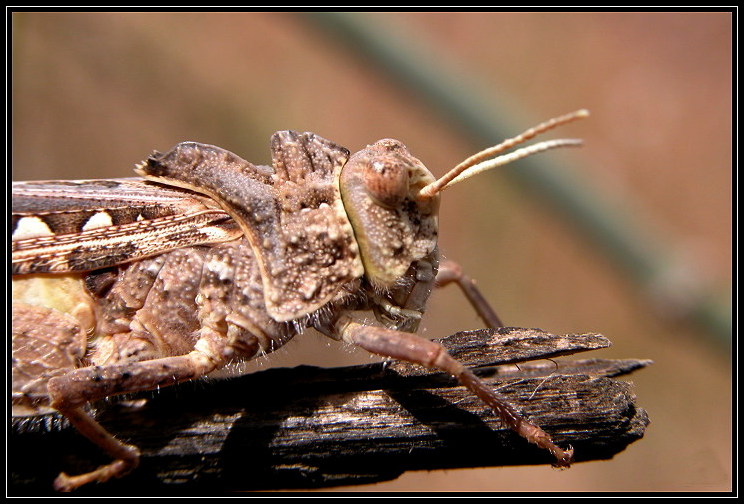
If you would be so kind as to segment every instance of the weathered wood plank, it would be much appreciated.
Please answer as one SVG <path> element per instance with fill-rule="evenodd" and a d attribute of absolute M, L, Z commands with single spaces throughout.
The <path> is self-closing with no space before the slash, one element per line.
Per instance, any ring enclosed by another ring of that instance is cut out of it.
<path fill-rule="evenodd" d="M 189 383 L 151 394 L 141 408 L 116 403 L 100 410 L 99 419 L 106 428 L 143 449 L 141 467 L 123 479 L 81 489 L 80 495 L 215 493 L 250 490 L 322 487 L 390 480 L 409 470 L 551 463 L 551 457 L 502 426 L 500 420 L 484 405 L 449 377 L 397 362 L 329 369 L 307 367 L 272 369 L 231 380 Z M 548 357 L 608 346 L 609 342 L 598 334 L 555 336 L 537 330 L 505 329 L 464 332 L 442 340 L 452 353 L 472 367 L 518 409 L 548 431 L 560 446 L 573 445 L 577 462 L 610 458 L 643 435 L 649 417 L 638 406 L 628 384 L 613 378 L 649 364 L 641 360 L 596 360 L 530 363 L 502 368 L 496 364 Z M 72 429 L 46 429 L 43 423 L 16 425 L 9 444 L 10 494 L 51 494 L 51 482 L 61 468 L 72 473 L 86 470 L 107 459 Z"/>

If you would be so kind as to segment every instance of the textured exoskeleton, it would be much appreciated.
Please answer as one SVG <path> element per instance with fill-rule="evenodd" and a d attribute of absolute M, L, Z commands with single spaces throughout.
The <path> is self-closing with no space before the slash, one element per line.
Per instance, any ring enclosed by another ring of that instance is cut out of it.
<path fill-rule="evenodd" d="M 83 409 L 88 402 L 118 394 L 152 389 L 199 377 L 272 351 L 308 327 L 383 356 L 407 360 L 449 372 L 494 409 L 513 430 L 556 455 L 557 465 L 569 465 L 573 450 L 558 448 L 546 433 L 523 418 L 466 368 L 450 357 L 439 344 L 414 335 L 434 285 L 458 283 L 488 326 L 501 324 L 468 278 L 452 263 L 440 268 L 437 245 L 439 192 L 458 175 L 439 181 L 398 140 L 383 139 L 350 156 L 348 150 L 312 133 L 282 131 L 272 137 L 273 166 L 256 166 L 221 148 L 192 142 L 181 143 L 165 154 L 155 153 L 135 169 L 144 179 L 29 183 L 14 184 L 13 287 L 13 405 L 15 414 L 34 414 L 50 408 L 60 411 L 86 436 L 109 453 L 114 461 L 90 473 L 74 476 L 60 475 L 55 486 L 63 490 L 125 474 L 138 464 L 139 451 L 109 434 Z M 580 116 L 584 112 L 540 126 L 540 131 Z M 573 142 L 564 140 L 523 154 Z M 519 141 L 539 133 L 530 129 Z"/>

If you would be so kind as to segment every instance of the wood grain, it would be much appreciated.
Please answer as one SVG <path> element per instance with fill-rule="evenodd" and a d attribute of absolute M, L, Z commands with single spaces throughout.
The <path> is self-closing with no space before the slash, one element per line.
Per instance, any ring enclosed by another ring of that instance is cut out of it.
<path fill-rule="evenodd" d="M 534 447 L 506 428 L 492 412 L 449 377 L 403 363 L 394 362 L 330 369 L 307 367 L 271 369 L 225 381 L 197 381 L 146 395 L 145 404 L 134 408 L 131 401 L 99 406 L 98 420 L 115 435 L 138 445 L 144 451 L 140 467 L 122 479 L 81 489 L 78 495 L 128 495 L 223 494 L 237 491 L 312 488 L 368 483 L 393 479 L 408 470 L 552 463 L 550 455 Z M 458 333 L 441 341 L 451 353 L 468 365 L 526 415 L 546 430 L 560 446 L 573 445 L 577 463 L 611 458 L 642 437 L 649 420 L 645 411 L 637 406 L 630 385 L 617 377 L 648 365 L 651 361 L 594 359 L 562 362 L 547 361 L 503 367 L 504 363 L 520 362 L 606 347 L 610 342 L 597 334 L 556 336 L 534 329 L 502 328 Z M 9 495 L 51 494 L 51 482 L 60 470 L 78 473 L 105 461 L 104 456 L 72 429 L 59 428 L 48 418 L 15 422 L 9 442 Z"/>

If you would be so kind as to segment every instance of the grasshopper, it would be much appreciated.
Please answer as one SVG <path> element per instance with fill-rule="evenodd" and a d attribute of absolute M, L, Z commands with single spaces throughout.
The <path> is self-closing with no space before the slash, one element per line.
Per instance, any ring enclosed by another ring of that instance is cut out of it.
<path fill-rule="evenodd" d="M 90 402 L 120 394 L 151 390 L 233 368 L 233 364 L 269 353 L 308 328 L 388 358 L 401 359 L 449 373 L 496 412 L 511 430 L 555 455 L 555 466 L 569 466 L 574 449 L 557 447 L 548 434 L 522 416 L 438 344 L 415 334 L 432 288 L 457 283 L 487 326 L 498 327 L 502 324 L 469 277 L 454 262 L 439 261 L 437 216 L 441 191 L 480 172 L 544 150 L 581 144 L 580 140 L 549 140 L 501 154 L 538 134 L 589 114 L 583 110 L 551 120 L 469 158 L 438 179 L 399 141 L 383 139 L 350 156 L 350 151 L 313 133 L 277 132 L 271 137 L 272 166 L 256 166 L 223 149 L 193 142 L 182 142 L 166 153 L 155 152 L 134 169 L 140 177 L 106 180 L 13 182 L 12 256 L 13 287 L 12 400 L 14 416 L 35 415 L 56 410 L 112 458 L 112 462 L 82 475 L 59 474 L 54 487 L 62 492 L 127 474 L 138 465 L 139 450 L 108 433 L 85 408 Z"/>

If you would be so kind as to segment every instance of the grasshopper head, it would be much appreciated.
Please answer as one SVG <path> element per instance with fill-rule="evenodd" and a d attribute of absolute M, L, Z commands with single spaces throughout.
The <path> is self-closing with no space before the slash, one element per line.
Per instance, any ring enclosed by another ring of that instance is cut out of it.
<path fill-rule="evenodd" d="M 438 231 L 437 217 L 439 202 L 439 195 L 419 197 L 421 189 L 436 180 L 423 164 L 413 156 L 404 145 L 396 140 L 383 139 L 352 155 L 343 168 L 340 179 L 340 188 L 344 206 L 355 233 L 367 277 L 374 285 L 385 288 L 392 287 L 406 272 L 413 262 L 430 254 L 436 246 Z"/>
<path fill-rule="evenodd" d="M 379 287 L 390 288 L 407 272 L 412 264 L 433 252 L 436 247 L 438 232 L 437 217 L 441 191 L 476 174 L 544 150 L 560 147 L 581 145 L 581 140 L 565 139 L 543 141 L 505 154 L 501 153 L 532 138 L 536 135 L 560 125 L 589 116 L 585 109 L 547 121 L 499 144 L 473 155 L 438 179 L 398 141 L 390 139 L 381 140 L 352 155 L 341 172 L 340 189 L 344 206 L 355 233 L 366 275 L 372 284 Z"/>

